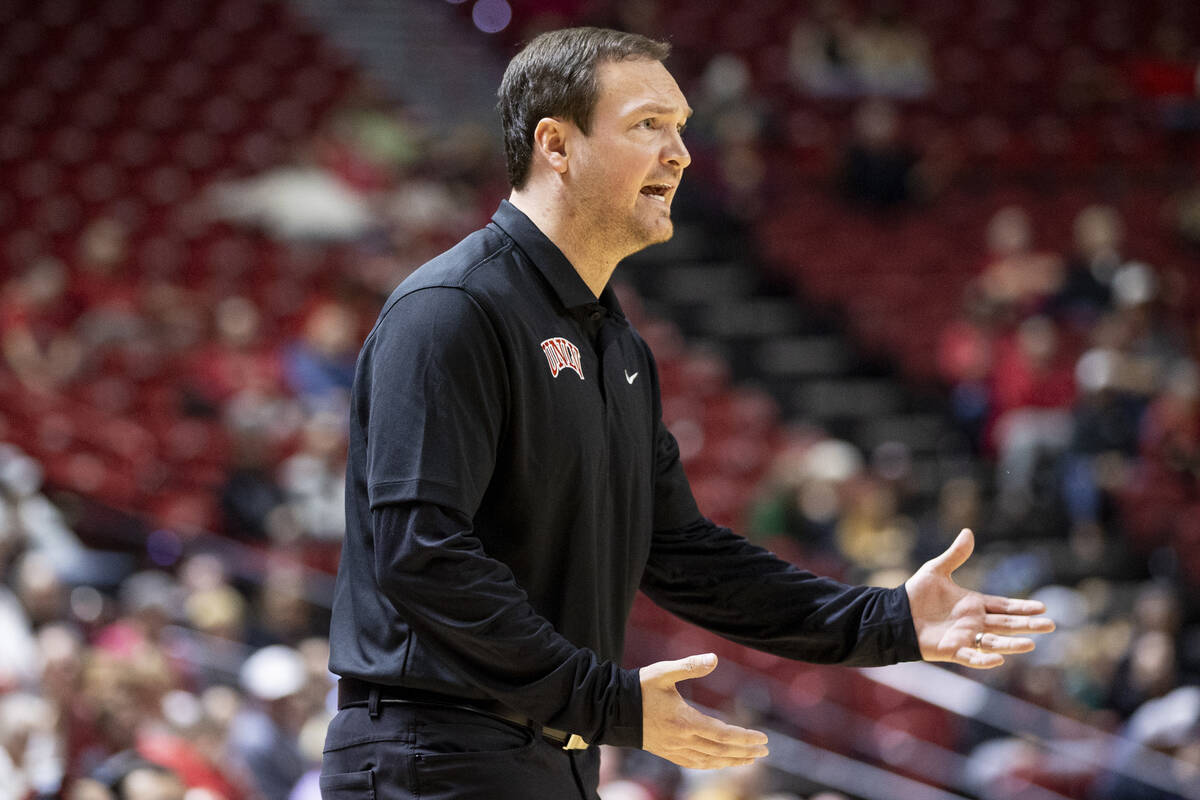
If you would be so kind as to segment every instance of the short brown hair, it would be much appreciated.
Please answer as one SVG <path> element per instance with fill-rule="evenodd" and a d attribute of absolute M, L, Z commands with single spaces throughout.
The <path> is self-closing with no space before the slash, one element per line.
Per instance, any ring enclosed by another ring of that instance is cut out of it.
<path fill-rule="evenodd" d="M 546 117 L 559 117 L 575 123 L 586 135 L 599 92 L 596 74 L 599 62 L 637 59 L 664 61 L 670 53 L 670 45 L 641 35 L 592 27 L 577 27 L 546 32 L 535 37 L 508 64 L 498 92 L 500 113 L 503 130 L 508 178 L 511 186 L 520 189 L 527 178 L 532 161 L 534 131 L 539 120 Z"/>

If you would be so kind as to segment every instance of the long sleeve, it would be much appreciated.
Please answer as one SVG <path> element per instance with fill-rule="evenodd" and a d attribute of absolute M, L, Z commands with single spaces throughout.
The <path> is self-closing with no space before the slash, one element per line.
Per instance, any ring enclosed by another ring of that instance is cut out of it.
<path fill-rule="evenodd" d="M 701 518 L 683 527 L 656 531 L 641 587 L 654 602 L 685 619 L 739 643 L 784 657 L 819 663 L 838 663 L 857 666 L 876 666 L 921 658 L 904 587 L 891 589 L 851 586 L 801 570 L 728 530 Z"/>
<path fill-rule="evenodd" d="M 465 515 L 426 502 L 383 506 L 375 511 L 375 577 L 382 592 L 393 603 L 416 636 L 409 643 L 411 661 L 429 657 L 494 698 L 550 726 L 582 734 L 589 742 L 639 747 L 641 742 L 641 694 L 637 672 L 598 658 L 590 649 L 576 647 L 555 631 L 550 623 L 535 612 L 507 566 L 487 555 Z"/>
<path fill-rule="evenodd" d="M 887 589 L 851 586 L 801 570 L 700 515 L 681 463 L 676 440 L 659 417 L 655 430 L 655 500 L 654 533 L 640 587 L 654 602 L 681 617 L 739 643 L 787 658 L 823 663 L 869 666 L 921 659 L 905 588 Z"/>

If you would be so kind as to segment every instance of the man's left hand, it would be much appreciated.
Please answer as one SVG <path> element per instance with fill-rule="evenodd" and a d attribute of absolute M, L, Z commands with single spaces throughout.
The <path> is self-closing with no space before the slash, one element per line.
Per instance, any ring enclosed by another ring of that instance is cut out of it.
<path fill-rule="evenodd" d="M 964 589 L 954 582 L 951 574 L 966 562 L 974 549 L 974 535 L 969 529 L 964 529 L 944 553 L 924 564 L 905 584 L 922 658 L 927 661 L 947 661 L 975 668 L 994 668 L 1004 663 L 1004 655 L 1028 652 L 1035 648 L 1034 641 L 1025 634 L 1049 633 L 1055 628 L 1054 621 L 1037 615 L 1045 613 L 1045 605 L 1037 601 L 991 596 Z"/>

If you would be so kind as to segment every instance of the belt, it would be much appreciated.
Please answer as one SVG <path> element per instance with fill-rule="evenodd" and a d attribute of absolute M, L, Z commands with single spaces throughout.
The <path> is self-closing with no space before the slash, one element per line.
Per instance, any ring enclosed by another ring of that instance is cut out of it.
<path fill-rule="evenodd" d="M 539 734 L 546 740 L 567 750 L 580 750 L 588 748 L 588 744 L 580 735 L 544 726 L 496 701 L 457 697 L 423 690 L 374 683 L 351 678 L 341 678 L 338 683 L 338 708 L 359 707 L 370 707 L 373 699 L 382 704 L 430 705 L 467 711 L 526 727 Z"/>

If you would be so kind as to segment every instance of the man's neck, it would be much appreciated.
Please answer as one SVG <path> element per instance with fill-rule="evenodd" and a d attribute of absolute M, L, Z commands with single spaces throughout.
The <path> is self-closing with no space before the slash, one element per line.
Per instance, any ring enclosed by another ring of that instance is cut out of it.
<path fill-rule="evenodd" d="M 597 299 L 607 284 L 620 259 L 614 258 L 609 254 L 596 252 L 597 237 L 589 236 L 583 226 L 588 223 L 543 193 L 515 190 L 510 195 L 509 202 L 528 217 L 566 257 Z"/>

